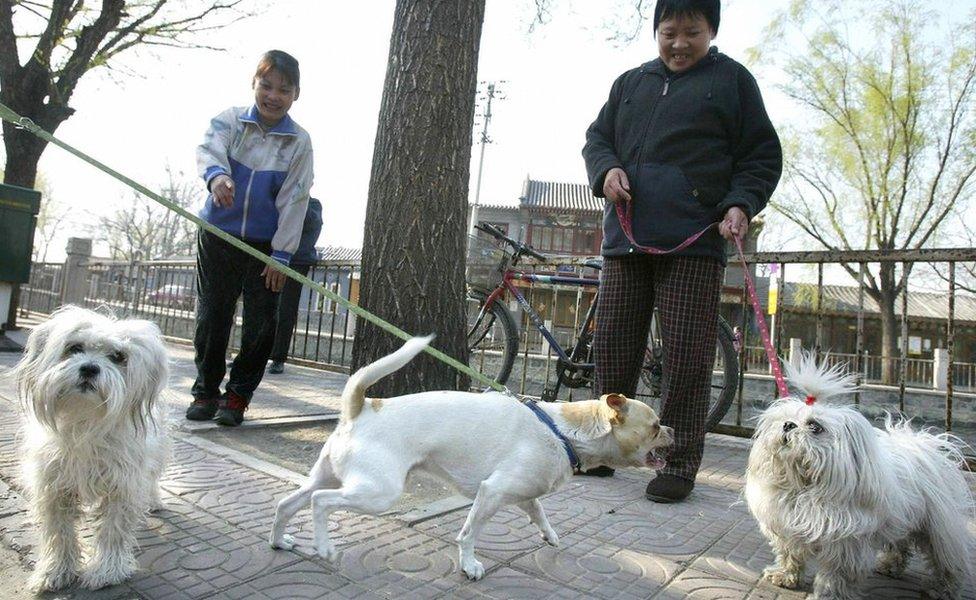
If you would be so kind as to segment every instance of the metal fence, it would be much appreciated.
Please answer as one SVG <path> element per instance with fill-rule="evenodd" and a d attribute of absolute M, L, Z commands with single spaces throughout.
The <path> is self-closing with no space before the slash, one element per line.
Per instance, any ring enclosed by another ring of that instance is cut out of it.
<path fill-rule="evenodd" d="M 976 444 L 976 364 L 954 361 L 955 331 L 959 325 L 954 313 L 956 286 L 953 278 L 956 263 L 976 261 L 975 249 L 902 252 L 850 252 L 756 253 L 746 256 L 750 265 L 778 264 L 780 281 L 785 281 L 787 269 L 799 265 L 815 265 L 818 276 L 816 287 L 818 298 L 812 315 L 816 322 L 816 335 L 801 342 L 823 357 L 833 345 L 824 325 L 835 316 L 826 314 L 822 300 L 824 266 L 843 262 L 854 265 L 862 273 L 881 262 L 908 265 L 937 262 L 947 266 L 949 278 L 945 293 L 946 317 L 941 326 L 946 341 L 949 373 L 944 390 L 932 391 L 936 367 L 933 360 L 908 356 L 907 296 L 901 297 L 901 355 L 887 358 L 866 354 L 863 280 L 856 318 L 854 352 L 830 354 L 830 361 L 845 361 L 865 387 L 854 399 L 868 413 L 901 412 L 961 435 Z M 143 261 L 139 262 L 89 261 L 84 305 L 107 307 L 121 315 L 148 318 L 157 322 L 165 335 L 187 341 L 193 338 L 196 291 L 195 264 L 191 261 Z M 344 308 L 306 287 L 302 292 L 298 319 L 292 339 L 290 358 L 335 368 L 346 368 L 350 363 L 357 318 Z M 743 289 L 736 322 L 744 336 L 739 358 L 741 377 L 735 403 L 723 422 L 729 432 L 747 434 L 752 420 L 774 396 L 774 388 L 768 376 L 768 363 L 760 346 Z M 591 299 L 592 290 L 531 283 L 522 291 L 563 345 L 570 346 Z M 538 396 L 555 377 L 556 355 L 521 312 L 514 310 L 519 333 L 519 356 L 507 385 L 519 393 Z M 62 265 L 45 263 L 34 265 L 29 283 L 22 290 L 21 310 L 48 314 L 60 304 Z M 308 276 L 352 301 L 358 302 L 359 263 L 333 261 L 316 264 Z M 785 311 L 777 315 L 777 350 L 782 357 L 795 315 Z M 881 379 L 883 360 L 893 361 L 898 380 L 883 386 Z M 580 272 L 580 265 L 542 266 L 543 271 Z M 561 399 L 587 397 L 588 389 L 562 390 Z M 239 344 L 240 308 L 230 344 L 234 349 Z M 967 331 L 973 331 L 975 323 L 966 321 Z M 963 341 L 972 347 L 971 334 Z M 728 315 L 730 307 L 727 302 L 723 310 Z M 715 368 L 724 368 L 718 359 Z"/>

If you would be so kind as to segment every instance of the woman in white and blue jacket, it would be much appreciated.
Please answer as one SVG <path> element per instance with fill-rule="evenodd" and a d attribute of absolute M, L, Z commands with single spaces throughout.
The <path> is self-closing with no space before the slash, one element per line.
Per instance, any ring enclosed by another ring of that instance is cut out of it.
<path fill-rule="evenodd" d="M 253 80 L 255 104 L 249 108 L 229 108 L 212 120 L 203 143 L 197 148 L 197 165 L 210 193 L 200 217 L 287 266 L 298 247 L 313 179 L 311 142 L 308 133 L 287 115 L 299 92 L 299 62 L 286 53 L 272 49 L 261 58 Z M 197 270 L 198 307 L 194 346 L 198 374 L 191 391 L 194 399 L 185 416 L 192 420 L 215 420 L 222 425 L 239 425 L 264 372 L 274 339 L 278 295 L 286 276 L 201 229 L 198 237 Z M 225 356 L 237 301 L 243 293 L 244 304 L 241 347 L 231 366 L 229 379 L 222 395 L 219 389 L 226 371 Z"/>

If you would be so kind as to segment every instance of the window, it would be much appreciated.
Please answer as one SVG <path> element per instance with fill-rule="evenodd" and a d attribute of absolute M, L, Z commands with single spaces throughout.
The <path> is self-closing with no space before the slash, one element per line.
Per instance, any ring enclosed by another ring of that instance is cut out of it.
<path fill-rule="evenodd" d="M 529 244 L 538 251 L 561 254 L 576 254 L 589 255 L 598 253 L 600 236 L 596 225 L 589 226 L 581 225 L 562 226 L 553 224 L 549 219 L 533 219 L 529 226 Z"/>

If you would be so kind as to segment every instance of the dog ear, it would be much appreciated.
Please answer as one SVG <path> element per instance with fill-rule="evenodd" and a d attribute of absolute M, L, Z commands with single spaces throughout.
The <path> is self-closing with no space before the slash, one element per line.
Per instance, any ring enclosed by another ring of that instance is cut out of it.
<path fill-rule="evenodd" d="M 601 396 L 601 402 L 612 410 L 612 414 L 611 421 L 619 424 L 624 422 L 628 409 L 628 399 L 624 395 L 616 393 L 610 393 Z"/>
<path fill-rule="evenodd" d="M 155 401 L 166 387 L 168 382 L 168 357 L 159 328 L 152 322 L 145 320 L 118 321 L 120 334 L 129 340 L 129 354 L 126 367 L 129 390 L 133 401 L 130 406 L 131 414 L 134 424 L 138 427 L 144 426 L 146 420 L 151 420 Z"/>
<path fill-rule="evenodd" d="M 18 394 L 22 402 L 27 402 L 33 394 L 33 390 L 43 370 L 41 365 L 45 350 L 52 331 L 59 325 L 54 315 L 50 319 L 34 327 L 26 342 L 23 357 L 13 369 L 13 375 L 17 383 Z"/>
<path fill-rule="evenodd" d="M 860 414 L 854 413 L 852 408 L 852 414 L 848 415 L 844 424 L 847 442 L 845 448 L 853 465 L 857 480 L 853 498 L 860 506 L 872 506 L 886 496 L 883 484 L 885 477 L 883 470 L 886 466 L 882 460 L 879 448 L 877 432 L 873 426 Z"/>

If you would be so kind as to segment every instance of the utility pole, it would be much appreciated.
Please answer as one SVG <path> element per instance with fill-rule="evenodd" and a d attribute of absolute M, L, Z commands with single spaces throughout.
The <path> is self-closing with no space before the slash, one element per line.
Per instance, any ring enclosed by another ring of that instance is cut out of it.
<path fill-rule="evenodd" d="M 492 101 L 496 98 L 500 100 L 506 99 L 502 92 L 496 85 L 507 83 L 504 81 L 497 82 L 488 82 L 485 95 L 479 98 L 479 100 L 486 100 L 483 126 L 480 135 L 480 153 L 474 203 L 471 208 L 471 214 L 469 222 L 468 233 L 469 236 L 474 234 L 474 227 L 478 222 L 480 195 L 485 149 L 486 145 L 492 141 L 488 134 L 488 130 L 492 115 Z"/>

